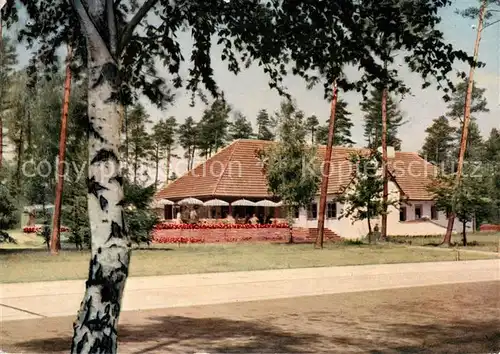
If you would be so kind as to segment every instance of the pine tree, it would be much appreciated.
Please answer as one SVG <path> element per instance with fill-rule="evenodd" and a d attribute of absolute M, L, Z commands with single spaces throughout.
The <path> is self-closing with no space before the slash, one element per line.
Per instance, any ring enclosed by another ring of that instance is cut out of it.
<path fill-rule="evenodd" d="M 478 123 L 472 116 L 469 126 L 467 142 L 465 153 L 465 161 L 471 162 L 476 161 L 476 162 L 480 161 L 484 151 L 484 144 L 483 140 Z M 455 139 L 455 145 L 453 153 L 454 157 L 458 156 L 460 142 L 462 129 L 461 128 L 456 130 Z"/>
<path fill-rule="evenodd" d="M 456 85 L 456 87 L 451 97 L 451 100 L 448 106 L 447 116 L 454 120 L 459 120 L 460 122 L 463 120 L 465 99 L 467 90 L 467 81 L 463 81 Z M 476 86 L 476 82 L 474 82 L 473 85 L 470 110 L 471 116 L 472 119 L 474 113 L 489 112 L 489 110 L 487 107 L 487 101 L 484 95 L 486 89 L 480 88 Z"/>
<path fill-rule="evenodd" d="M 336 108 L 335 120 L 334 143 L 335 146 L 351 146 L 356 143 L 351 139 L 351 130 L 354 124 L 352 122 L 350 117 L 352 113 L 347 110 L 347 102 L 339 98 Z M 329 120 L 327 120 L 325 125 L 319 127 L 316 134 L 316 140 L 318 144 L 327 145 Z"/>
<path fill-rule="evenodd" d="M 369 98 L 361 103 L 361 110 L 365 113 L 364 120 L 364 135 L 369 149 L 376 149 L 381 146 L 382 124 L 382 111 L 381 107 L 382 95 L 382 90 L 372 90 Z M 404 124 L 402 113 L 391 95 L 388 95 L 387 100 L 387 145 L 393 147 L 397 150 L 401 150 L 401 141 L 397 136 L 398 128 Z"/>
<path fill-rule="evenodd" d="M 210 108 L 205 110 L 199 123 L 198 124 L 198 148 L 200 151 L 200 156 L 205 157 L 209 157 L 218 151 L 218 149 L 226 145 L 228 138 L 228 129 L 230 125 L 229 118 L 230 108 L 223 99 L 218 99 L 213 102 Z"/>
<path fill-rule="evenodd" d="M 134 184 L 138 184 L 138 174 L 141 167 L 149 165 L 152 147 L 151 137 L 146 130 L 146 125 L 151 123 L 149 115 L 146 112 L 144 107 L 140 104 L 136 104 L 128 115 L 128 144 L 130 151 L 130 165 L 128 173 L 132 173 L 132 179 Z"/>
<path fill-rule="evenodd" d="M 493 128 L 490 133 L 489 137 L 486 141 L 484 145 L 483 161 L 492 162 L 500 162 L 500 130 L 496 128 Z"/>
<path fill-rule="evenodd" d="M 314 114 L 306 119 L 306 123 L 308 130 L 309 128 L 311 140 L 311 144 L 314 144 L 318 129 L 319 123 L 318 119 Z"/>
<path fill-rule="evenodd" d="M 187 160 L 187 169 L 189 170 L 193 168 L 194 158 L 197 146 L 198 132 L 197 124 L 191 116 L 186 119 L 186 121 L 180 125 L 178 130 L 180 146 L 184 149 L 184 156 Z"/>
<path fill-rule="evenodd" d="M 8 89 L 11 83 L 11 77 L 13 73 L 14 67 L 17 63 L 17 55 L 15 46 L 11 42 L 10 38 L 6 37 L 2 37 L 3 41 L 0 54 L 0 168 L 2 168 L 3 160 L 3 148 L 5 144 L 3 137 L 4 137 L 4 127 L 5 115 L 9 108 L 9 103 L 7 98 L 8 94 Z"/>
<path fill-rule="evenodd" d="M 153 127 L 153 132 L 151 136 L 153 147 L 151 152 L 153 161 L 155 165 L 155 185 L 157 188 L 158 182 L 159 165 L 161 160 L 165 159 L 166 168 L 165 170 L 167 178 L 170 174 L 171 162 L 173 158 L 179 158 L 173 152 L 175 148 L 176 141 L 177 125 L 176 119 L 172 116 L 155 124 Z"/>
<path fill-rule="evenodd" d="M 236 112 L 234 116 L 234 122 L 232 122 L 229 128 L 229 132 L 231 140 L 244 139 L 249 139 L 253 137 L 253 129 L 251 124 L 244 115 L 240 112 Z"/>
<path fill-rule="evenodd" d="M 456 129 L 450 125 L 448 120 L 445 116 L 441 116 L 433 120 L 433 122 L 426 130 L 427 135 L 420 153 L 427 160 L 437 165 L 445 165 L 449 168 L 448 163 L 456 157 L 452 155 L 455 139 Z"/>
<path fill-rule="evenodd" d="M 257 139 L 262 140 L 274 140 L 275 136 L 273 132 L 275 125 L 273 121 L 265 109 L 259 111 L 257 118 Z"/>

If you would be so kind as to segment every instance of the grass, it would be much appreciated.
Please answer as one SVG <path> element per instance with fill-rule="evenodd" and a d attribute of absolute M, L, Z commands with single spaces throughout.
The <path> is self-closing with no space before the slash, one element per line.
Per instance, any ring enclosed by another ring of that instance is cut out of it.
<path fill-rule="evenodd" d="M 412 249 L 402 245 L 389 244 L 381 245 L 353 245 L 352 244 L 326 244 L 324 250 L 314 250 L 312 245 L 306 244 L 289 245 L 285 244 L 201 244 L 161 247 L 134 250 L 131 263 L 130 276 L 146 276 L 200 273 L 314 267 L 372 264 L 441 261 L 456 261 L 456 253 L 452 250 Z M 65 250 L 57 256 L 51 256 L 44 250 L 0 249 L 0 261 L 2 268 L 0 275 L 0 283 L 82 279 L 87 277 L 89 258 L 88 251 Z M 494 258 L 495 256 L 471 253 L 461 254 L 461 260 Z"/>
<path fill-rule="evenodd" d="M 486 233 L 480 233 L 478 232 L 467 234 L 468 246 L 464 247 L 462 244 L 462 234 L 452 234 L 452 242 L 454 246 L 463 249 L 478 250 L 492 252 L 498 252 L 500 236 L 500 232 Z M 416 246 L 435 246 L 441 243 L 443 239 L 443 236 L 436 236 L 396 236 L 390 237 L 390 241 L 394 243 L 411 245 Z"/>

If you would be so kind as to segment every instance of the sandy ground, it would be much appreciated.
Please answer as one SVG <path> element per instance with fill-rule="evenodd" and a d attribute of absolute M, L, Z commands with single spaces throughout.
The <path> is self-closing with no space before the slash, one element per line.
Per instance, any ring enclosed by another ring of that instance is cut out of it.
<path fill-rule="evenodd" d="M 181 308 L 123 313 L 120 323 L 119 336 L 119 353 L 194 353 L 202 351 L 216 353 L 413 353 L 498 353 L 500 349 L 500 282 L 485 282 L 330 295 Z M 72 317 L 62 317 L 8 322 L 2 323 L 0 348 L 9 353 L 67 353 L 70 345 Z"/>

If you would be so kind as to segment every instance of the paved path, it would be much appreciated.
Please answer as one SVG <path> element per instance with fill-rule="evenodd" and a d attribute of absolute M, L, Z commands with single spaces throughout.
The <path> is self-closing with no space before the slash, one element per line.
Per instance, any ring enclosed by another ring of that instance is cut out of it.
<path fill-rule="evenodd" d="M 488 281 L 500 281 L 500 259 L 472 261 L 395 264 L 294 269 L 242 272 L 147 277 L 130 278 L 127 283 L 122 309 L 126 311 L 215 304 L 245 301 L 283 298 L 362 291 L 456 283 Z M 18 320 L 45 317 L 74 316 L 80 304 L 84 289 L 84 280 L 10 284 L 0 284 L 0 321 Z"/>

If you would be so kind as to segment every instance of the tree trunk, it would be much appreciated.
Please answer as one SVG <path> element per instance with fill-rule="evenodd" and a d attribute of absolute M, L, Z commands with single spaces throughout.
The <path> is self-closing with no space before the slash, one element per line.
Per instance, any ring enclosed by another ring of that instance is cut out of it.
<path fill-rule="evenodd" d="M 333 93 L 329 123 L 329 127 L 326 151 L 323 163 L 322 178 L 320 193 L 320 200 L 318 220 L 318 232 L 315 243 L 315 248 L 323 248 L 324 238 L 324 230 L 325 216 L 327 201 L 327 194 L 331 160 L 332 154 L 332 150 L 334 142 L 335 123 L 336 103 L 337 105 L 338 91 L 335 80 L 333 87 Z"/>
<path fill-rule="evenodd" d="M 481 6 L 479 14 L 479 23 L 478 25 L 473 57 L 474 63 L 471 65 L 469 75 L 466 95 L 464 107 L 464 117 L 462 127 L 462 131 L 459 151 L 456 178 L 456 185 L 458 186 L 461 180 L 464 160 L 467 144 L 468 131 L 469 127 L 473 84 L 476 63 L 477 63 L 479 47 L 481 39 L 481 35 L 483 28 L 483 24 L 488 0 L 483 0 Z M 452 212 L 448 220 L 448 224 L 446 233 L 442 243 L 449 246 L 451 243 L 451 237 L 456 214 Z"/>
<path fill-rule="evenodd" d="M 21 172 L 22 170 L 22 164 L 23 152 L 24 140 L 23 142 L 24 137 L 24 133 L 22 124 L 21 122 L 21 126 L 19 136 L 19 141 L 17 145 L 17 164 L 16 173 L 17 179 L 16 183 L 18 190 L 18 192 L 20 192 L 22 176 Z"/>
<path fill-rule="evenodd" d="M 171 153 L 171 146 L 168 146 L 167 149 L 166 166 L 166 179 L 167 185 L 169 182 L 170 175 L 170 171 Z"/>
<path fill-rule="evenodd" d="M 155 155 L 155 190 L 157 190 L 158 184 L 159 166 L 159 146 L 160 145 L 156 144 Z"/>
<path fill-rule="evenodd" d="M 368 235 L 368 239 L 370 244 L 372 243 L 372 239 L 373 235 L 371 223 L 370 217 L 368 217 L 367 220 L 369 232 Z"/>
<path fill-rule="evenodd" d="M 51 254 L 56 255 L 60 248 L 60 222 L 62 199 L 64 180 L 65 150 L 66 152 L 67 124 L 71 87 L 71 71 L 72 47 L 68 45 L 67 61 L 66 66 L 66 75 L 64 87 L 64 95 L 61 122 L 59 147 L 58 164 L 58 169 L 56 193 L 54 207 L 51 241 Z"/>
<path fill-rule="evenodd" d="M 381 101 L 382 108 L 382 137 L 381 135 L 382 143 L 382 166 L 383 188 L 383 199 L 382 201 L 383 207 L 381 227 L 381 236 L 382 240 L 385 240 L 387 236 L 387 215 L 388 193 L 388 173 L 387 158 L 388 160 L 387 151 L 387 88 L 384 87 L 382 94 L 382 103 Z"/>
<path fill-rule="evenodd" d="M 3 123 L 1 115 L 0 118 L 0 171 L 2 167 L 3 155 Z M 3 55 L 3 23 L 1 13 L 1 7 L 0 10 L 0 55 L 4 56 Z M 2 70 L 3 72 L 3 58 L 0 58 L 0 74 Z M 1 88 L 0 89 L 2 89 L 2 92 L 0 92 L 0 98 L 3 94 L 3 88 Z M 1 106 L 0 109 L 1 111 Z"/>
<path fill-rule="evenodd" d="M 123 180 L 121 174 L 119 157 L 120 135 L 120 120 L 118 94 L 120 85 L 118 64 L 113 54 L 117 49 L 116 24 L 109 20 L 115 18 L 113 12 L 112 2 L 101 0 L 100 4 L 92 3 L 96 6 L 85 7 L 80 0 L 72 0 L 73 6 L 79 16 L 81 26 L 86 34 L 88 54 L 89 83 L 88 98 L 89 133 L 88 208 L 91 236 L 91 258 L 85 294 L 75 323 L 71 350 L 71 354 L 104 353 L 116 354 L 117 350 L 117 327 L 123 293 L 129 270 L 130 252 L 130 241 L 126 232 L 123 209 Z"/>
<path fill-rule="evenodd" d="M 464 247 L 467 246 L 467 240 L 466 229 L 466 225 L 467 221 L 465 220 L 466 221 L 462 221 L 463 231 L 463 245 Z"/>
<path fill-rule="evenodd" d="M 133 180 L 134 184 L 137 184 L 137 179 L 138 163 L 138 159 L 136 154 L 134 155 L 133 172 Z"/>
<path fill-rule="evenodd" d="M 193 145 L 191 159 L 191 165 L 190 169 L 193 169 L 194 165 L 194 161 L 196 150 L 196 146 Z"/>

